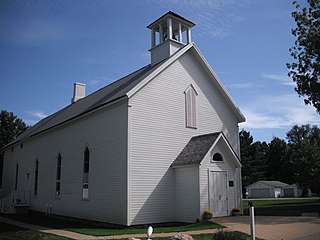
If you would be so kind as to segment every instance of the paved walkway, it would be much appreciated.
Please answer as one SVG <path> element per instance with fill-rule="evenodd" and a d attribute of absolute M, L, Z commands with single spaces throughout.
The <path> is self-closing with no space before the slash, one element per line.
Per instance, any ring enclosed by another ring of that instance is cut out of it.
<path fill-rule="evenodd" d="M 268 240 L 320 240 L 320 217 L 315 217 L 309 216 L 303 217 L 267 216 L 256 216 L 255 221 L 256 237 Z M 239 216 L 237 217 L 230 217 L 216 218 L 212 221 L 225 226 L 230 230 L 238 231 L 250 234 L 250 221 L 249 216 Z"/>
<path fill-rule="evenodd" d="M 267 240 L 320 240 L 320 218 L 311 216 L 301 217 L 288 217 L 260 216 L 256 216 L 255 220 L 256 226 L 256 237 Z M 46 233 L 54 234 L 72 239 L 81 240 L 98 240 L 121 239 L 130 237 L 141 238 L 146 238 L 146 234 L 117 235 L 113 236 L 104 236 L 96 237 L 64 230 L 52 229 L 20 222 L 0 216 L 0 222 L 6 223 L 29 229 L 40 231 Z M 227 227 L 222 230 L 224 231 L 240 231 L 249 234 L 250 230 L 249 221 L 249 216 L 239 216 L 235 217 L 214 218 L 213 221 Z M 219 229 L 212 229 L 208 230 L 190 231 L 182 232 L 190 235 L 215 233 Z M 170 233 L 156 233 L 151 236 L 153 237 L 170 237 L 179 233 L 177 232 L 172 232 Z"/>
<path fill-rule="evenodd" d="M 82 240 L 88 240 L 95 239 L 94 237 L 87 235 L 77 233 L 69 231 L 62 230 L 56 229 L 51 229 L 46 227 L 29 224 L 26 223 L 13 220 L 14 219 L 7 218 L 0 216 L 0 222 L 1 222 L 13 225 L 24 228 L 38 231 L 57 235 L 73 239 Z"/>

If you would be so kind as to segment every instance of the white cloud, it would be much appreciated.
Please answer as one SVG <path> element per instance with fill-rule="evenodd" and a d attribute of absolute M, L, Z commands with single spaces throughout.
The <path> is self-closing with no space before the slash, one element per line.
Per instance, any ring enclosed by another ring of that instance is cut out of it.
<path fill-rule="evenodd" d="M 34 120 L 26 119 L 23 121 L 25 122 L 27 126 L 31 126 L 35 125 L 38 121 Z"/>
<path fill-rule="evenodd" d="M 246 117 L 246 122 L 241 124 L 242 127 L 254 129 L 267 129 L 286 128 L 296 124 L 299 125 L 307 124 L 320 125 L 320 118 L 313 107 L 304 105 L 303 100 L 295 94 L 286 94 L 288 95 L 276 96 L 266 96 L 268 97 L 261 96 L 257 99 L 253 99 L 251 104 L 247 106 L 241 107 L 243 112 Z"/>
<path fill-rule="evenodd" d="M 278 81 L 283 85 L 292 86 L 296 86 L 296 84 L 286 75 L 272 74 L 262 73 L 261 77 L 262 76 L 264 78 Z"/>
<path fill-rule="evenodd" d="M 44 112 L 40 110 L 34 110 L 36 111 L 31 110 L 33 111 L 27 111 L 28 114 L 39 119 L 39 120 L 44 118 L 48 116 L 45 114 L 44 113 Z M 31 119 L 30 121 L 32 121 Z"/>
<path fill-rule="evenodd" d="M 24 20 L 26 19 L 21 19 L 14 21 L 9 22 L 6 18 L 6 25 L 0 26 L 0 29 L 2 33 L 0 40 L 4 42 L 14 43 L 19 44 L 37 46 L 43 44 L 47 44 L 51 42 L 58 42 L 70 38 L 72 34 L 70 30 L 67 29 L 65 25 L 56 19 L 32 19 Z"/>
<path fill-rule="evenodd" d="M 205 35 L 214 38 L 223 38 L 229 35 L 235 31 L 235 27 L 239 21 L 240 22 L 244 20 L 244 16 L 239 14 L 238 10 L 245 6 L 244 2 L 239 3 L 239 1 L 233 0 L 165 0 L 161 1 L 147 1 L 151 4 L 157 4 L 167 8 L 173 9 L 174 12 L 176 8 L 177 9 L 182 9 L 189 14 L 186 15 L 191 17 L 197 24 L 199 30 L 194 34 Z M 177 12 L 183 15 L 183 12 Z M 246 4 L 250 4 L 249 0 Z"/>
<path fill-rule="evenodd" d="M 101 83 L 101 80 L 95 79 L 91 80 L 90 80 L 88 84 L 88 85 L 93 86 L 97 85 Z"/>
<path fill-rule="evenodd" d="M 230 84 L 226 85 L 226 87 L 232 89 L 230 88 L 235 89 L 245 89 L 254 87 L 255 86 L 251 83 L 233 83 L 235 84 Z"/>

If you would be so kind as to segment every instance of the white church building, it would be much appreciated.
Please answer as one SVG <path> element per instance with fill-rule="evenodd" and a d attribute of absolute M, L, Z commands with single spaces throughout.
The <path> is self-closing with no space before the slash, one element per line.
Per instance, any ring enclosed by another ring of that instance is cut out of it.
<path fill-rule="evenodd" d="M 74 87 L 74 96 L 71 104 L 40 121 L 2 149 L 4 153 L 3 185 L 0 211 L 5 212 L 17 212 L 23 208 L 35 211 L 64 216 L 127 225 L 146 224 L 177 221 L 184 222 L 194 222 L 201 218 L 204 210 L 209 209 L 213 210 L 213 217 L 230 215 L 233 208 L 242 208 L 240 149 L 238 124 L 246 120 L 202 54 L 191 39 L 191 29 L 194 23 L 170 11 L 149 25 L 151 33 L 151 63 L 85 97 L 85 85 L 76 83 Z"/>

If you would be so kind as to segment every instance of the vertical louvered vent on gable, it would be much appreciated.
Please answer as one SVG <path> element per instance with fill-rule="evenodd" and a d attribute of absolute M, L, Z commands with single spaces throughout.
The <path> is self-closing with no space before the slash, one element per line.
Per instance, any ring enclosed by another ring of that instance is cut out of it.
<path fill-rule="evenodd" d="M 197 114 L 196 103 L 197 93 L 192 85 L 189 85 L 187 89 L 185 91 L 186 115 L 186 127 L 193 128 L 197 128 Z"/>

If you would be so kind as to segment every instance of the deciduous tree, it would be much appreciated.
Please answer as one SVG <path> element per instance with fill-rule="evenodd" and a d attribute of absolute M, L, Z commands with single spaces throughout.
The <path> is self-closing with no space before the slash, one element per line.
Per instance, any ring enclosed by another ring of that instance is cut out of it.
<path fill-rule="evenodd" d="M 289 147 L 289 152 L 290 162 L 292 163 L 294 180 L 302 187 L 305 189 L 310 188 L 315 192 L 320 193 L 320 129 L 316 126 L 305 125 L 299 126 L 295 125 L 287 134 L 288 143 Z"/>
<path fill-rule="evenodd" d="M 274 137 L 270 143 L 268 144 L 267 163 L 267 174 L 268 180 L 277 180 L 286 183 L 290 184 L 293 183 L 292 173 L 292 169 L 287 153 L 287 144 L 284 140 L 277 137 Z"/>
<path fill-rule="evenodd" d="M 297 25 L 297 28 L 292 29 L 292 33 L 296 38 L 295 42 L 293 47 L 289 49 L 291 55 L 294 59 L 294 63 L 286 63 L 289 70 L 288 74 L 293 80 L 297 84 L 295 89 L 298 94 L 303 97 L 305 104 L 311 104 L 316 108 L 318 113 L 320 114 L 320 0 L 307 0 L 308 6 L 303 7 L 296 1 L 293 2 L 297 10 L 291 13 Z"/>
<path fill-rule="evenodd" d="M 7 112 L 9 111 L 2 110 L 0 114 L 0 149 L 1 149 L 11 141 L 16 138 L 16 137 L 27 129 L 27 126 L 22 119 L 18 118 L 11 112 Z M 2 183 L 3 160 L 3 153 L 4 152 L 0 151 L 0 187 Z"/>

